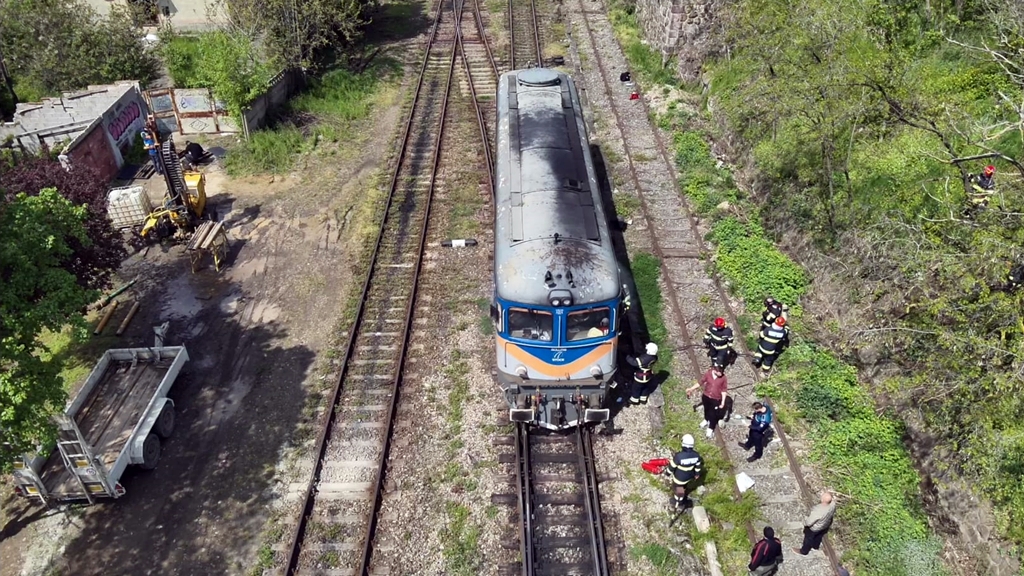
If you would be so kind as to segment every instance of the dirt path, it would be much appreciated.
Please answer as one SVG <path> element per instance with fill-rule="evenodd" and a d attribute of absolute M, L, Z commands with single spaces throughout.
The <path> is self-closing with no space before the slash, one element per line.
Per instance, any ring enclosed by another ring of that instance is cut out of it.
<path fill-rule="evenodd" d="M 226 268 L 218 274 L 210 268 L 191 275 L 183 249 L 154 247 L 127 260 L 119 274 L 124 278 L 139 277 L 134 291 L 143 305 L 128 334 L 117 346 L 153 345 L 152 326 L 170 321 L 167 344 L 186 344 L 192 359 L 171 392 L 178 415 L 175 435 L 165 443 L 160 466 L 152 473 L 128 471 L 122 480 L 128 494 L 117 502 L 74 511 L 43 515 L 19 502 L 6 506 L 9 521 L 0 544 L 0 576 L 23 574 L 240 574 L 254 564 L 273 498 L 288 481 L 276 472 L 294 445 L 303 442 L 303 424 L 314 419 L 315 394 L 323 368 L 318 356 L 330 347 L 352 277 L 350 271 L 359 255 L 367 218 L 373 214 L 371 188 L 378 167 L 386 164 L 389 140 L 400 117 L 397 89 L 390 95 L 359 132 L 376 136 L 358 142 L 359 154 L 313 157 L 303 173 L 284 178 L 227 179 L 213 166 L 207 179 L 211 207 L 227 226 L 232 249 Z"/>

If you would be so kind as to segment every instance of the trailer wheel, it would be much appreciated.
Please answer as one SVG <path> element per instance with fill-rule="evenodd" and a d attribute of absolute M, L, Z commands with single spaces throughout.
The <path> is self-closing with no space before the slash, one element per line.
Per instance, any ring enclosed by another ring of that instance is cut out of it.
<path fill-rule="evenodd" d="M 160 457 L 161 449 L 160 439 L 156 434 L 150 433 L 144 442 L 143 449 L 143 462 L 138 466 L 142 469 L 147 470 L 152 470 L 156 468 Z"/>
<path fill-rule="evenodd" d="M 175 414 L 173 405 L 168 402 L 163 408 L 155 424 L 154 429 L 155 432 L 160 438 L 165 439 L 169 438 L 172 434 L 175 426 Z"/>

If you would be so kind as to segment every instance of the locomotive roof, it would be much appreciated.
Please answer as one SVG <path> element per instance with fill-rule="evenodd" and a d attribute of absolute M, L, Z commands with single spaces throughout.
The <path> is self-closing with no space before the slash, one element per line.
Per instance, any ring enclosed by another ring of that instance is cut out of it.
<path fill-rule="evenodd" d="M 589 149 L 580 103 L 573 82 L 566 74 L 548 69 L 536 69 L 508 72 L 501 77 L 498 88 L 498 123 L 496 179 L 495 266 L 496 289 L 501 297 L 526 303 L 547 304 L 550 288 L 544 282 L 549 271 L 557 289 L 571 289 L 576 305 L 617 297 L 620 287 L 618 271 Z M 567 272 L 571 274 L 574 286 L 569 286 Z"/>

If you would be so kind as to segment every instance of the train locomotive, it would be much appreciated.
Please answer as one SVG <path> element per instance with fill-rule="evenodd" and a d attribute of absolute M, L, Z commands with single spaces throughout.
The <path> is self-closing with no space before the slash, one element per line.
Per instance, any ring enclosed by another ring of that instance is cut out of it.
<path fill-rule="evenodd" d="M 594 168 L 581 104 L 573 80 L 564 73 L 543 67 L 504 73 L 498 83 L 495 201 L 494 300 L 490 310 L 496 333 L 497 376 L 510 407 L 510 419 L 554 430 L 609 420 L 606 391 L 615 374 L 618 337 L 624 291 Z"/>

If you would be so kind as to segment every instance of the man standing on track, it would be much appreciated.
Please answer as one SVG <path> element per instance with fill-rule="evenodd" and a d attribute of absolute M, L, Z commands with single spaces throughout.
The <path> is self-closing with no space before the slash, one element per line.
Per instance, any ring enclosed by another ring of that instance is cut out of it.
<path fill-rule="evenodd" d="M 789 344 L 789 330 L 784 316 L 777 316 L 770 327 L 762 329 L 759 335 L 758 348 L 754 353 L 753 365 L 760 368 L 763 374 L 767 376 L 774 363 Z"/>
<path fill-rule="evenodd" d="M 827 491 L 822 491 L 820 503 L 813 508 L 804 520 L 804 536 L 801 548 L 793 548 L 796 553 L 803 555 L 807 555 L 811 549 L 819 549 L 825 535 L 831 527 L 836 508 L 834 497 Z"/>
<path fill-rule="evenodd" d="M 706 434 L 707 439 L 712 438 L 723 413 L 728 395 L 728 381 L 722 369 L 712 366 L 697 383 L 686 390 L 687 397 L 694 391 L 703 387 L 702 398 L 702 403 L 704 411 L 704 420 L 701 424 L 701 428 L 707 427 Z"/>
<path fill-rule="evenodd" d="M 763 457 L 764 440 L 764 436 L 771 424 L 772 420 L 772 412 L 770 408 L 760 402 L 754 402 L 752 407 L 754 411 L 751 420 L 748 435 L 746 442 L 738 442 L 739 446 L 745 450 L 754 449 L 754 454 L 746 460 L 752 462 Z"/>
<path fill-rule="evenodd" d="M 733 348 L 734 336 L 732 329 L 728 327 L 724 318 L 719 317 L 715 319 L 713 323 L 706 331 L 703 340 L 713 365 L 723 369 L 733 364 L 737 356 Z"/>

